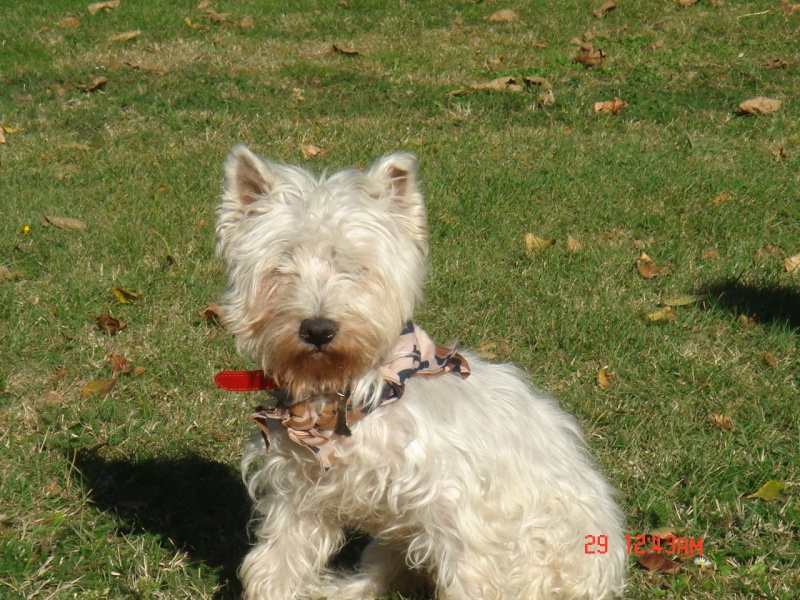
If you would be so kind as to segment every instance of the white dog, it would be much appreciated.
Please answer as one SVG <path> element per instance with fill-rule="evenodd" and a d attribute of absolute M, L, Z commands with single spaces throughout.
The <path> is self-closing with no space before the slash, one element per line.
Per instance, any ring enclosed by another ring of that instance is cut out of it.
<path fill-rule="evenodd" d="M 275 408 L 260 407 L 250 418 L 260 426 L 263 439 L 254 439 L 243 462 L 243 471 L 258 514 L 256 542 L 240 569 L 247 600 L 374 599 L 392 590 L 406 594 L 422 593 L 426 588 L 441 600 L 526 600 L 550 598 L 610 598 L 623 589 L 626 559 L 622 517 L 612 490 L 593 465 L 575 421 L 552 400 L 530 391 L 524 375 L 513 366 L 488 364 L 476 356 L 435 345 L 411 320 L 422 295 L 428 242 L 425 206 L 417 184 L 417 161 L 412 154 L 395 154 L 381 159 L 367 171 L 347 170 L 319 180 L 301 168 L 269 163 L 238 145 L 227 160 L 224 196 L 218 211 L 218 250 L 229 276 L 221 310 L 241 352 L 253 358 L 266 376 L 240 388 L 270 387 L 270 378 L 281 388 Z M 333 572 L 328 563 L 353 529 L 372 537 L 356 573 Z"/>

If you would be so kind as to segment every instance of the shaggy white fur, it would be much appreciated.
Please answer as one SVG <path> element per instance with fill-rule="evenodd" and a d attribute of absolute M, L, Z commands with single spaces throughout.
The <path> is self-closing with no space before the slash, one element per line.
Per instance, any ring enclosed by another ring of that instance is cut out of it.
<path fill-rule="evenodd" d="M 333 435 L 334 466 L 324 472 L 310 450 L 290 440 L 281 424 L 275 423 L 268 452 L 260 436 L 251 442 L 242 467 L 257 510 L 256 542 L 240 569 L 247 600 L 373 599 L 393 590 L 413 595 L 429 587 L 440 600 L 520 600 L 554 598 L 609 599 L 623 589 L 626 558 L 622 518 L 612 490 L 592 464 L 576 422 L 552 400 L 531 391 L 522 372 L 511 366 L 489 364 L 465 352 L 472 374 L 464 379 L 453 374 L 409 379 L 402 399 L 376 409 L 351 427 L 352 437 Z M 269 163 L 237 145 L 226 164 L 226 183 L 218 220 L 219 250 L 229 277 L 222 310 L 240 351 L 249 355 L 286 390 L 291 402 L 323 403 L 348 388 L 351 406 L 379 405 L 383 380 L 377 370 L 421 297 L 427 253 L 426 215 L 412 154 L 386 156 L 367 171 L 349 170 L 319 180 L 300 168 Z M 343 546 L 346 530 L 359 530 L 373 536 L 357 573 L 343 574 L 329 569 L 328 559 Z M 607 553 L 586 545 L 589 537 L 607 536 Z"/>

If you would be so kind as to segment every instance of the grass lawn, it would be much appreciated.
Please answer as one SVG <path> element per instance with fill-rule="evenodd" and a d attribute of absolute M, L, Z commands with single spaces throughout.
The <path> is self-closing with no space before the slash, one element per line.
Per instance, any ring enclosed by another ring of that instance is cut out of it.
<path fill-rule="evenodd" d="M 527 368 L 536 384 L 578 417 L 600 466 L 620 492 L 630 535 L 674 533 L 702 546 L 708 567 L 681 552 L 677 574 L 648 571 L 632 556 L 627 598 L 796 598 L 800 582 L 800 268 L 792 272 L 800 243 L 800 5 L 769 1 L 706 0 L 684 7 L 676 0 L 626 3 L 599 17 L 600 0 L 550 2 L 335 0 L 120 1 L 118 7 L 89 14 L 88 1 L 0 3 L 0 598 L 22 598 L 236 598 L 235 570 L 246 548 L 249 510 L 237 469 L 255 396 L 220 392 L 210 380 L 219 369 L 253 367 L 235 354 L 231 337 L 201 314 L 224 288 L 213 232 L 224 158 L 234 143 L 243 142 L 270 159 L 307 165 L 316 170 L 368 165 L 380 155 L 401 149 L 418 153 L 430 212 L 432 265 L 426 299 L 416 320 L 436 339 L 460 343 Z M 738 115 L 738 103 L 759 96 L 782 102 L 770 114 Z M 96 317 L 107 314 L 125 324 L 114 336 L 98 329 Z M 773 499 L 747 497 L 772 480 L 786 485 Z M 595 102 L 626 101 L 616 115 L 595 112 Z M 548 241 L 526 253 L 526 232 Z"/>

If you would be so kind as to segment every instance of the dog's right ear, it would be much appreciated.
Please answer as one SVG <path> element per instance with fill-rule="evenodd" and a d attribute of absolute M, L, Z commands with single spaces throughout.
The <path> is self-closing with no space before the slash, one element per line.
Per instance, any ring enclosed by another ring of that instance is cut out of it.
<path fill-rule="evenodd" d="M 230 202 L 242 209 L 260 198 L 267 196 L 274 187 L 277 181 L 276 173 L 269 168 L 267 163 L 255 154 L 246 146 L 238 143 L 231 152 L 225 164 L 225 175 L 223 199 L 224 203 Z"/>

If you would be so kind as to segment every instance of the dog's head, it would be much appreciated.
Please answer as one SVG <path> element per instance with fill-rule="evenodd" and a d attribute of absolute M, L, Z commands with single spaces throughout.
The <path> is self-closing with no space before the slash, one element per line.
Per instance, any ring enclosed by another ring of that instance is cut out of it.
<path fill-rule="evenodd" d="M 217 217 L 218 255 L 223 259 L 229 281 L 221 304 L 225 322 L 235 336 L 239 351 L 250 356 L 295 397 L 341 389 L 381 362 L 421 298 L 427 255 L 427 226 L 425 206 L 417 182 L 417 160 L 412 154 L 394 154 L 380 159 L 367 171 L 345 170 L 328 177 L 317 178 L 302 168 L 267 162 L 239 144 L 226 161 L 224 190 Z"/>

